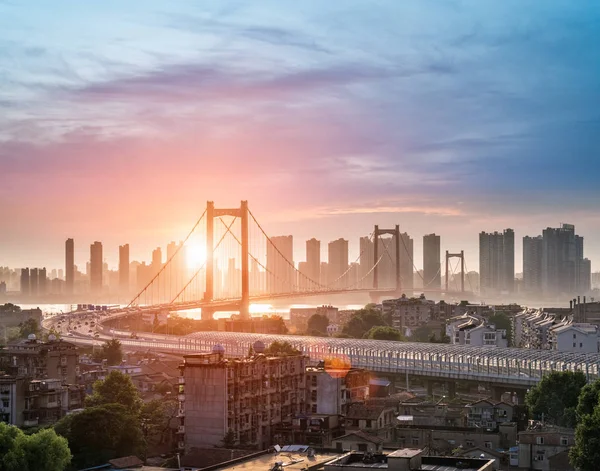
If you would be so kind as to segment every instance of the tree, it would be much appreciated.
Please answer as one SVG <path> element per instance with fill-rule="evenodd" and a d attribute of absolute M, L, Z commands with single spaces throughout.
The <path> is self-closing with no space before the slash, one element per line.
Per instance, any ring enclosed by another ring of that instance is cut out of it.
<path fill-rule="evenodd" d="M 0 471 L 34 471 L 42 469 L 49 471 L 63 471 L 71 460 L 72 456 L 66 439 L 57 435 L 53 429 L 45 429 L 30 435 L 26 435 L 16 427 L 0 422 Z"/>
<path fill-rule="evenodd" d="M 592 383 L 587 384 L 583 387 L 579 396 L 576 410 L 578 418 L 593 414 L 595 408 L 600 402 L 600 380 L 597 380 Z"/>
<path fill-rule="evenodd" d="M 236 440 L 235 439 L 235 433 L 230 429 L 225 435 L 222 440 L 222 447 L 225 448 L 233 448 L 235 445 Z"/>
<path fill-rule="evenodd" d="M 579 396 L 587 381 L 585 375 L 581 372 L 562 371 L 564 372 L 554 372 L 543 377 L 541 381 L 530 390 L 526 396 L 526 404 L 534 419 L 541 420 L 543 414 L 544 420 L 549 423 L 570 428 L 574 428 L 576 423 L 576 415 L 575 411 L 578 404 Z"/>
<path fill-rule="evenodd" d="M 94 360 L 100 361 L 106 358 L 108 365 L 117 365 L 121 363 L 123 357 L 122 346 L 121 342 L 117 339 L 112 339 L 107 341 L 102 345 L 102 350 L 94 354 Z"/>
<path fill-rule="evenodd" d="M 344 326 L 341 332 L 355 338 L 363 338 L 366 333 L 373 327 L 378 326 L 387 326 L 388 324 L 385 320 L 381 312 L 372 308 L 365 308 L 356 311 Z"/>
<path fill-rule="evenodd" d="M 488 323 L 495 326 L 497 330 L 505 330 L 507 335 L 508 346 L 512 346 L 513 342 L 512 337 L 512 323 L 510 317 L 502 311 L 498 311 L 493 315 L 488 318 Z"/>
<path fill-rule="evenodd" d="M 329 320 L 327 316 L 319 314 L 313 314 L 308 320 L 307 327 L 307 331 L 310 335 L 314 335 L 321 336 L 327 335 L 327 328 L 329 324 Z"/>
<path fill-rule="evenodd" d="M 570 449 L 569 454 L 571 465 L 580 471 L 597 471 L 600 461 L 600 407 L 596 406 L 592 414 L 586 414 L 580 418 L 575 433 L 575 445 Z"/>
<path fill-rule="evenodd" d="M 130 377 L 118 371 L 114 370 L 109 373 L 104 380 L 99 380 L 94 383 L 92 395 L 88 396 L 85 401 L 87 407 L 91 407 L 112 404 L 120 404 L 126 407 L 133 413 L 137 414 L 141 406 L 141 401 L 139 394 Z"/>
<path fill-rule="evenodd" d="M 86 468 L 103 464 L 114 458 L 131 455 L 143 455 L 145 444 L 139 418 L 132 410 L 122 404 L 106 404 L 104 405 L 87 408 L 81 412 L 64 417 L 54 427 L 55 431 L 67 439 L 73 456 L 73 463 L 77 469 Z M 46 469 L 41 467 L 36 469 Z"/>
<path fill-rule="evenodd" d="M 40 334 L 40 327 L 38 321 L 34 318 L 29 318 L 19 324 L 19 337 L 27 339 L 29 335 L 33 334 L 37 336 L 41 335 Z"/>
<path fill-rule="evenodd" d="M 151 401 L 142 405 L 140 412 L 140 421 L 145 440 L 149 446 L 164 444 L 169 434 L 171 420 L 176 417 L 178 409 L 178 403 L 174 398 L 169 400 L 160 399 Z"/>
<path fill-rule="evenodd" d="M 264 350 L 264 354 L 268 356 L 273 356 L 296 355 L 302 353 L 288 342 L 284 342 L 274 341 Z"/>
<path fill-rule="evenodd" d="M 380 340 L 403 341 L 404 337 L 402 333 L 398 330 L 392 327 L 386 326 L 375 326 L 370 329 L 364 337 L 368 339 Z"/>

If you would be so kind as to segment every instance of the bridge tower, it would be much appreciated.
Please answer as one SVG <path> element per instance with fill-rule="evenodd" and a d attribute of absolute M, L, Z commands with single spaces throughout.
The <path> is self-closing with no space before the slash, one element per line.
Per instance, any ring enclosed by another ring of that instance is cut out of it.
<path fill-rule="evenodd" d="M 449 251 L 446 251 L 445 260 L 445 292 L 448 293 L 449 289 L 449 260 L 452 258 L 460 258 L 461 262 L 461 293 L 464 293 L 465 266 L 464 257 L 464 249 L 459 253 L 449 253 Z"/>
<path fill-rule="evenodd" d="M 249 319 L 249 235 L 248 201 L 241 201 L 240 208 L 215 209 L 214 202 L 208 200 L 206 214 L 207 219 L 206 246 L 206 284 L 204 296 L 204 301 L 207 302 L 213 301 L 214 297 L 214 217 L 231 216 L 240 218 L 241 226 L 241 299 L 239 307 L 240 317 L 244 320 Z M 213 312 L 208 308 L 202 308 L 202 319 L 212 319 Z"/>
<path fill-rule="evenodd" d="M 378 262 L 379 258 L 378 249 L 379 241 L 380 236 L 388 234 L 392 235 L 395 241 L 395 260 L 396 282 L 396 291 L 399 296 L 402 290 L 402 287 L 400 271 L 400 232 L 399 225 L 396 225 L 394 229 L 382 229 L 377 225 L 374 226 L 374 245 L 373 250 L 374 258 L 373 262 L 374 266 L 373 279 L 373 287 L 376 291 L 379 287 L 379 266 Z"/>

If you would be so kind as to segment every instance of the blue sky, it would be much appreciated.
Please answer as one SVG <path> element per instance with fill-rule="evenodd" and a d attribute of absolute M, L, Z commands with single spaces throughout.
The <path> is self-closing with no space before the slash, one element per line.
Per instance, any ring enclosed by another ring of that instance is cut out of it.
<path fill-rule="evenodd" d="M 342 1 L 320 2 L 134 1 L 130 2 L 0 1 L 0 212 L 12 228 L 0 231 L 0 264 L 60 266 L 64 238 L 75 237 L 81 264 L 93 239 L 103 240 L 108 261 L 115 264 L 118 245 L 129 241 L 136 258 L 148 258 L 150 248 L 181 236 L 209 198 L 224 206 L 245 198 L 271 234 L 294 233 L 300 261 L 304 239 L 314 235 L 326 241 L 346 237 L 355 251 L 358 237 L 370 233 L 374 224 L 399 224 L 417 240 L 415 258 L 420 267 L 420 239 L 425 232 L 442 234 L 442 249 L 466 250 L 469 268 L 477 266 L 477 232 L 514 227 L 518 239 L 570 221 L 586 239 L 586 256 L 600 261 L 599 169 L 600 162 L 600 3 L 564 1 Z"/>

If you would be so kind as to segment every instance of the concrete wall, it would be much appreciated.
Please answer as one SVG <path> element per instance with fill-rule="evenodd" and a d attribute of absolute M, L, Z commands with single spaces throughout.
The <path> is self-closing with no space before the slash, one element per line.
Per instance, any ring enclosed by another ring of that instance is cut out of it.
<path fill-rule="evenodd" d="M 220 445 L 227 431 L 227 418 L 228 414 L 227 405 L 227 374 L 224 366 L 206 367 L 199 367 L 187 366 L 185 370 L 185 445 L 186 451 L 193 447 Z"/>
<path fill-rule="evenodd" d="M 341 409 L 343 401 L 341 397 L 341 379 L 331 377 L 327 372 L 319 372 L 317 378 L 317 414 L 333 415 L 342 413 Z"/>
<path fill-rule="evenodd" d="M 374 443 L 363 440 L 356 436 L 339 439 L 334 439 L 332 445 L 336 450 L 345 451 L 351 450 L 352 451 L 360 451 L 375 452 L 380 451 L 382 447 Z M 366 450 L 359 450 L 359 444 L 368 446 Z"/>

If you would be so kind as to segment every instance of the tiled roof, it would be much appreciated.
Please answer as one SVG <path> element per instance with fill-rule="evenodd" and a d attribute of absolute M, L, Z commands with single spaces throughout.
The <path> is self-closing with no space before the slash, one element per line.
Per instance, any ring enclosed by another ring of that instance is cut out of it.
<path fill-rule="evenodd" d="M 346 416 L 349 419 L 367 419 L 374 420 L 378 419 L 383 412 L 386 408 L 386 405 L 376 404 L 370 405 L 359 403 L 351 404 L 351 405 Z"/>
<path fill-rule="evenodd" d="M 384 440 L 380 438 L 366 433 L 362 431 L 355 431 L 347 433 L 347 434 L 337 438 L 334 440 L 341 440 L 348 437 L 357 437 L 361 439 L 362 440 L 368 441 L 377 444 L 383 444 Z"/>

